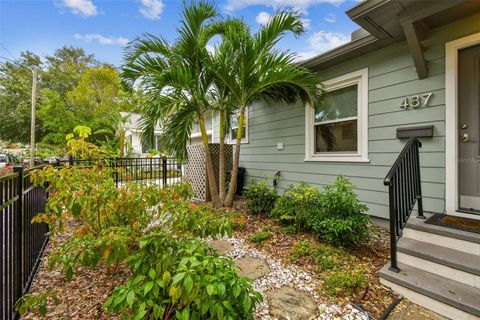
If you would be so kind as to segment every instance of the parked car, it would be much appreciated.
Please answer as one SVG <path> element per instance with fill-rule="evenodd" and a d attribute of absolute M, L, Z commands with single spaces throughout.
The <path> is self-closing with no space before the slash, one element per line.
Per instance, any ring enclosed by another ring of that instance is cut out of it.
<path fill-rule="evenodd" d="M 13 165 L 13 160 L 11 156 L 4 154 L 0 154 L 0 171 L 2 171 L 6 168 L 12 167 Z"/>
<path fill-rule="evenodd" d="M 34 165 L 36 166 L 42 164 L 43 162 L 39 157 L 35 157 L 34 160 Z M 24 167 L 29 167 L 30 165 L 30 158 L 25 158 L 27 159 L 24 159 L 22 163 Z"/>
<path fill-rule="evenodd" d="M 55 157 L 48 157 L 44 159 L 44 163 L 50 164 L 54 164 L 58 163 L 60 159 Z"/>

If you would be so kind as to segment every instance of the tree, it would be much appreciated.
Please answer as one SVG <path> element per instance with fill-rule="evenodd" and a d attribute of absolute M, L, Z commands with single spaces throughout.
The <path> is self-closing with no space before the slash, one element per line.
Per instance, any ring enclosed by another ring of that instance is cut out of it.
<path fill-rule="evenodd" d="M 21 53 L 20 57 L 13 62 L 8 61 L 0 63 L 0 139 L 10 141 L 27 143 L 30 138 L 31 102 L 32 80 L 32 69 L 36 68 L 40 70 L 42 66 L 42 62 L 40 57 L 28 51 Z M 38 85 L 38 90 L 42 90 L 43 87 L 40 81 Z M 41 124 L 37 124 L 37 128 L 41 126 Z"/>
<path fill-rule="evenodd" d="M 46 63 L 46 69 L 43 78 L 46 87 L 52 91 L 57 92 L 62 98 L 66 97 L 67 93 L 75 88 L 80 80 L 82 75 L 87 69 L 100 66 L 100 62 L 95 59 L 94 55 L 86 54 L 82 48 L 70 47 L 65 46 L 60 49 L 57 49 L 53 55 L 49 55 L 45 57 Z"/>
<path fill-rule="evenodd" d="M 214 112 L 218 113 L 219 125 L 219 200 L 223 205 L 226 195 L 226 166 L 225 143 L 226 133 L 230 128 L 230 121 L 235 114 L 236 108 L 232 100 L 231 91 L 219 77 L 213 77 L 212 86 L 208 93 L 208 99 Z M 228 63 L 231 61 L 226 57 L 236 50 L 232 47 L 232 43 L 227 41 L 223 41 L 220 46 L 216 46 L 214 52 L 208 56 L 208 66 L 211 70 L 218 69 L 234 71 L 234 67 L 231 65 L 224 65 L 224 63 Z M 217 30 L 221 30 L 222 27 L 217 26 Z"/>
<path fill-rule="evenodd" d="M 75 127 L 80 124 L 78 119 L 75 114 L 74 110 L 68 110 L 64 101 L 58 92 L 47 89 L 42 94 L 43 97 L 39 104 L 37 111 L 37 118 L 41 121 L 45 135 L 42 140 L 43 143 L 54 145 L 59 145 L 65 143 L 65 137 L 68 133 L 72 132 Z"/>
<path fill-rule="evenodd" d="M 59 136 L 68 133 L 74 126 L 65 131 L 58 129 L 64 119 L 59 117 L 66 115 L 65 111 L 70 111 L 66 102 L 66 95 L 76 87 L 84 72 L 89 68 L 100 65 L 92 55 L 87 55 L 82 48 L 63 47 L 50 56 L 46 56 L 44 61 L 38 56 L 28 51 L 21 53 L 19 58 L 14 60 L 0 63 L 0 124 L 0 139 L 28 143 L 30 135 L 32 68 L 36 68 L 39 74 L 37 81 L 37 91 L 39 106 L 47 106 L 43 115 L 37 122 L 36 130 L 37 140 L 39 141 L 47 135 L 46 142 L 60 141 Z M 47 122 L 46 126 L 43 121 Z"/>
<path fill-rule="evenodd" d="M 288 31 L 296 35 L 303 33 L 303 26 L 299 13 L 290 11 L 281 11 L 274 15 L 267 24 L 261 27 L 258 32 L 253 35 L 243 21 L 236 19 L 230 19 L 224 22 L 223 41 L 229 42 L 232 49 L 231 55 L 218 56 L 226 60 L 215 65 L 220 66 L 214 69 L 215 74 L 224 84 L 230 90 L 233 101 L 238 108 L 238 126 L 232 172 L 227 196 L 224 204 L 232 207 L 236 189 L 241 145 L 245 113 L 245 109 L 254 102 L 260 99 L 277 102 L 290 103 L 298 100 L 313 105 L 320 99 L 321 93 L 319 77 L 315 74 L 295 63 L 295 55 L 287 51 L 280 51 L 274 47 Z"/>
<path fill-rule="evenodd" d="M 84 125 L 92 128 L 95 134 L 90 137 L 91 141 L 99 143 L 103 141 L 111 146 L 119 147 L 114 137 L 120 118 L 120 111 L 129 111 L 135 108 L 140 98 L 137 98 L 137 94 L 133 95 L 124 92 L 117 71 L 109 66 L 86 68 L 71 91 L 68 91 L 64 99 L 58 91 L 48 89 L 44 89 L 38 108 L 37 116 L 42 124 L 42 131 L 44 135 L 42 142 L 47 144 L 58 145 L 65 143 L 65 136 L 77 126 Z"/>
<path fill-rule="evenodd" d="M 183 4 L 181 24 L 177 32 L 178 36 L 175 42 L 171 43 L 162 38 L 147 34 L 141 38 L 137 38 L 130 46 L 126 54 L 125 62 L 122 68 L 122 78 L 128 87 L 132 88 L 136 85 L 143 90 L 146 96 L 146 105 L 142 112 L 145 120 L 143 124 L 143 139 L 148 142 L 152 141 L 153 130 L 157 122 L 161 120 L 163 130 L 162 141 L 162 147 L 168 152 L 174 153 L 178 156 L 185 157 L 185 149 L 195 121 L 199 124 L 205 151 L 209 186 L 214 204 L 219 204 L 218 190 L 208 143 L 208 138 L 205 126 L 204 114 L 212 109 L 207 99 L 207 94 L 213 79 L 212 74 L 206 63 L 208 56 L 206 45 L 215 34 L 211 21 L 217 17 L 217 10 L 211 3 L 203 1 L 193 3 Z"/>
<path fill-rule="evenodd" d="M 120 119 L 120 111 L 123 111 L 123 105 L 129 103 L 125 101 L 125 94 L 122 89 L 119 76 L 116 70 L 108 66 L 88 68 L 82 75 L 76 87 L 67 93 L 67 108 L 71 109 L 75 116 L 77 125 L 81 124 L 92 128 L 93 132 L 103 129 L 109 129 L 113 135 Z"/>

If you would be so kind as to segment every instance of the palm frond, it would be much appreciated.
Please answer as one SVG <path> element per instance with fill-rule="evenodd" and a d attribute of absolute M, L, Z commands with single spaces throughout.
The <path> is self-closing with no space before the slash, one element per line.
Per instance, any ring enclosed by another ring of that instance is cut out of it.
<path fill-rule="evenodd" d="M 170 156 L 174 156 L 180 160 L 185 160 L 187 157 L 186 150 L 192 131 L 196 119 L 195 106 L 189 105 L 183 105 L 177 111 L 166 118 L 162 124 L 162 133 L 160 139 L 163 152 Z"/>
<path fill-rule="evenodd" d="M 257 45 L 259 50 L 268 52 L 280 41 L 287 32 L 290 32 L 297 36 L 303 33 L 304 29 L 300 14 L 298 11 L 288 10 L 283 10 L 273 14 L 267 24 L 261 27 L 259 31 L 255 35 L 255 42 Z"/>

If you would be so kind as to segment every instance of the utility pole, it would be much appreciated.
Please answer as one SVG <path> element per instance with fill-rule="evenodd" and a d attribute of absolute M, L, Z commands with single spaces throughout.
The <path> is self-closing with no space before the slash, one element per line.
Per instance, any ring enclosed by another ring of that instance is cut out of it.
<path fill-rule="evenodd" d="M 32 88 L 31 109 L 31 128 L 30 149 L 30 168 L 34 167 L 35 147 L 35 125 L 36 103 L 36 96 L 37 74 L 37 69 L 33 68 L 32 71 L 33 75 L 32 84 Z"/>

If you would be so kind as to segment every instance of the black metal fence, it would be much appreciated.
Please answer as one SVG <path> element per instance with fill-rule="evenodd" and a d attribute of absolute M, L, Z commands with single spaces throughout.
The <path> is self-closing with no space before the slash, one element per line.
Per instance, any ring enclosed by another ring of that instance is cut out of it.
<path fill-rule="evenodd" d="M 388 186 L 389 194 L 389 208 L 390 230 L 391 258 L 391 265 L 390 270 L 397 272 L 400 271 L 397 264 L 397 242 L 402 235 L 405 226 L 414 208 L 417 203 L 418 217 L 423 218 L 423 208 L 420 171 L 419 150 L 421 143 L 417 138 L 410 138 L 384 180 L 384 185 Z"/>
<path fill-rule="evenodd" d="M 0 177 L 0 228 L 1 250 L 0 269 L 1 273 L 0 308 L 0 319 L 11 320 L 19 319 L 19 315 L 14 309 L 15 302 L 29 291 L 45 247 L 48 242 L 48 226 L 44 223 L 31 223 L 32 218 L 40 213 L 44 213 L 48 195 L 47 188 L 38 186 L 34 186 L 30 180 L 30 175 L 33 170 L 41 168 L 25 169 L 21 167 L 14 167 L 14 173 Z M 145 181 L 163 186 L 181 181 L 184 176 L 184 170 L 182 164 L 175 159 L 163 157 L 155 158 L 113 158 L 101 160 L 105 166 L 112 168 L 117 187 L 128 181 Z M 99 161 L 91 159 L 87 160 L 75 159 L 71 160 L 62 160 L 56 164 L 60 166 L 71 166 L 75 165 L 90 166 Z"/>
<path fill-rule="evenodd" d="M 48 241 L 48 226 L 44 223 L 31 223 L 32 218 L 39 213 L 45 212 L 45 207 L 48 195 L 46 188 L 32 185 L 30 179 L 31 169 L 24 169 L 20 167 L 14 167 L 14 173 L 0 177 L 0 222 L 1 254 L 0 266 L 2 287 L 0 293 L 1 306 L 0 313 L 1 319 L 18 319 L 19 315 L 14 309 L 14 304 L 21 296 L 29 291 L 45 247 Z"/>
<path fill-rule="evenodd" d="M 184 178 L 184 167 L 179 161 L 173 158 L 161 157 L 153 157 L 151 158 L 111 158 L 99 160 L 97 159 L 82 159 L 60 160 L 58 164 L 60 166 L 79 165 L 88 167 L 100 161 L 107 167 L 114 169 L 113 171 L 114 177 L 117 187 L 128 181 L 144 181 L 156 183 L 162 186 L 179 182 Z"/>

